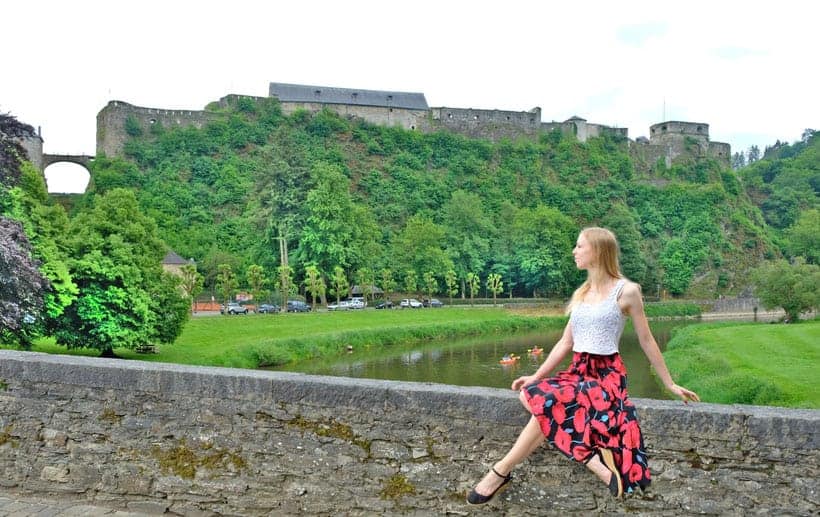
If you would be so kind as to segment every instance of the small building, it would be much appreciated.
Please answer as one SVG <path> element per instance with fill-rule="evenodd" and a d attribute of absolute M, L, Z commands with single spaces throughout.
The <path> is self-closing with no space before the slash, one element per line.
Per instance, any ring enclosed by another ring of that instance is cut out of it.
<path fill-rule="evenodd" d="M 193 263 L 193 259 L 189 260 L 186 260 L 172 250 L 169 250 L 163 259 L 162 264 L 163 270 L 170 273 L 178 276 L 182 276 L 182 267 Z"/>

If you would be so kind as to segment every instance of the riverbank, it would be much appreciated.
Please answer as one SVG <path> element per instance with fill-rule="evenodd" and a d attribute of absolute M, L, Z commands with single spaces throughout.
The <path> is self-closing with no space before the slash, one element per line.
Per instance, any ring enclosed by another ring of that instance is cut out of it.
<path fill-rule="evenodd" d="M 679 330 L 667 346 L 664 356 L 670 369 L 676 373 L 676 381 L 698 392 L 702 399 L 712 402 L 729 404 L 733 403 L 767 405 L 801 408 L 820 408 L 820 392 L 816 388 L 817 369 L 820 364 L 820 319 L 792 324 L 738 323 L 710 323 L 688 326 Z"/>

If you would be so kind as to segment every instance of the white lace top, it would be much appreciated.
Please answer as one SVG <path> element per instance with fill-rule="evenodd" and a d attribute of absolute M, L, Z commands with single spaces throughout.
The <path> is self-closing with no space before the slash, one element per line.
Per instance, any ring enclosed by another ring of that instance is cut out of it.
<path fill-rule="evenodd" d="M 573 338 L 573 352 L 586 352 L 601 355 L 609 355 L 618 352 L 619 342 L 623 331 L 626 318 L 616 301 L 625 284 L 626 280 L 622 278 L 618 280 L 607 298 L 597 303 L 580 303 L 571 311 L 570 320 Z"/>

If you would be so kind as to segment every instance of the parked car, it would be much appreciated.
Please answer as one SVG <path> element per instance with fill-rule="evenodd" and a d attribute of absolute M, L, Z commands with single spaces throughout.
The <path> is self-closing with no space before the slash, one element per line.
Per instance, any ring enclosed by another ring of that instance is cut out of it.
<path fill-rule="evenodd" d="M 220 313 L 223 314 L 235 315 L 238 314 L 248 314 L 248 309 L 236 302 L 230 302 L 226 305 L 222 305 L 220 309 Z"/>
<path fill-rule="evenodd" d="M 275 304 L 262 304 L 257 307 L 257 313 L 277 313 L 281 310 L 279 306 Z"/>
<path fill-rule="evenodd" d="M 423 304 L 416 299 L 412 298 L 413 299 L 402 299 L 399 305 L 401 309 L 402 308 L 422 308 Z"/>
<path fill-rule="evenodd" d="M 366 305 L 366 302 L 361 298 L 352 298 L 348 303 L 349 308 L 354 309 L 364 309 Z"/>
<path fill-rule="evenodd" d="M 327 305 L 327 309 L 330 311 L 347 310 L 351 308 L 349 300 L 342 300 L 337 303 L 332 303 Z"/>
<path fill-rule="evenodd" d="M 434 298 L 429 300 L 425 299 L 423 302 L 424 307 L 440 308 L 444 306 L 444 304 L 439 300 Z"/>
<path fill-rule="evenodd" d="M 311 306 L 302 301 L 294 300 L 289 300 L 287 303 L 287 312 L 311 312 Z"/>
<path fill-rule="evenodd" d="M 381 300 L 375 304 L 375 308 L 378 309 L 391 309 L 393 308 L 393 304 L 391 300 Z"/>

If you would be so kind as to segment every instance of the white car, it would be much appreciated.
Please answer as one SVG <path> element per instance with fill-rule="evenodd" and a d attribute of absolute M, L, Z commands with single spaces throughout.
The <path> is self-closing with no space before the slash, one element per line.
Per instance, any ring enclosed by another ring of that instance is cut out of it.
<path fill-rule="evenodd" d="M 423 304 L 416 299 L 412 298 L 413 299 L 402 299 L 400 303 L 400 308 L 422 308 Z"/>
<path fill-rule="evenodd" d="M 327 309 L 330 311 L 347 310 L 352 308 L 349 301 L 343 300 L 337 303 L 328 304 Z"/>

